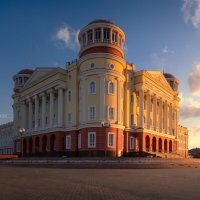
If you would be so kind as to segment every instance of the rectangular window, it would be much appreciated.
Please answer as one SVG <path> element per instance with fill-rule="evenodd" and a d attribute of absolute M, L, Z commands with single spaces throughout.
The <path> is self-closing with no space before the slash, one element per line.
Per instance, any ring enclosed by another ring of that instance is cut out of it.
<path fill-rule="evenodd" d="M 108 110 L 108 119 L 110 120 L 114 120 L 114 108 L 113 107 L 109 107 Z"/>
<path fill-rule="evenodd" d="M 133 95 L 131 95 L 130 98 L 130 102 L 133 103 Z"/>
<path fill-rule="evenodd" d="M 132 113 L 130 116 L 130 123 L 132 127 L 134 124 L 134 117 Z"/>
<path fill-rule="evenodd" d="M 110 30 L 108 29 L 104 29 L 104 41 L 108 41 L 110 38 Z"/>
<path fill-rule="evenodd" d="M 91 148 L 95 148 L 96 146 L 96 132 L 89 132 L 88 135 L 88 147 Z"/>
<path fill-rule="evenodd" d="M 81 146 L 81 134 L 78 134 L 78 147 L 80 150 Z"/>
<path fill-rule="evenodd" d="M 95 32 L 95 39 L 98 41 L 102 40 L 101 39 L 101 29 L 96 29 Z"/>
<path fill-rule="evenodd" d="M 130 149 L 134 149 L 134 137 L 132 136 L 130 136 Z"/>
<path fill-rule="evenodd" d="M 108 147 L 114 147 L 115 145 L 114 137 L 114 133 L 108 133 Z"/>
<path fill-rule="evenodd" d="M 66 149 L 71 149 L 71 136 L 69 135 L 67 136 L 66 137 Z"/>
<path fill-rule="evenodd" d="M 90 43 L 93 39 L 93 35 L 92 31 L 88 31 L 87 36 L 88 34 L 88 43 Z"/>
<path fill-rule="evenodd" d="M 96 118 L 96 110 L 95 106 L 90 106 L 89 109 L 89 120 L 95 120 Z"/>
<path fill-rule="evenodd" d="M 72 121 L 72 117 L 71 113 L 68 113 L 67 117 L 67 121 L 68 125 L 71 125 Z"/>

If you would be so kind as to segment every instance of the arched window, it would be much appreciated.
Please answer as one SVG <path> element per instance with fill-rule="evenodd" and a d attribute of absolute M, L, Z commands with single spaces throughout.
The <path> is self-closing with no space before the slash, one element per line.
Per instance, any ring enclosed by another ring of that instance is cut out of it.
<path fill-rule="evenodd" d="M 109 81 L 108 84 L 108 94 L 114 94 L 114 83 L 111 81 Z"/>
<path fill-rule="evenodd" d="M 72 96 L 71 91 L 68 91 L 68 102 L 71 102 Z"/>
<path fill-rule="evenodd" d="M 90 94 L 95 94 L 96 92 L 96 86 L 94 81 L 93 80 L 90 84 Z"/>

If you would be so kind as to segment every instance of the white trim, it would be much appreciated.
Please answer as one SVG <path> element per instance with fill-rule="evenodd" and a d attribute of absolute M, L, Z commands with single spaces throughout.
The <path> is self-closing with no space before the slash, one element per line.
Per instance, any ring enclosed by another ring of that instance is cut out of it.
<path fill-rule="evenodd" d="M 110 148 L 114 148 L 115 146 L 115 133 L 113 132 L 108 132 L 107 137 L 107 146 Z M 111 141 L 108 140 L 110 139 L 109 136 L 112 135 L 113 135 L 113 144 L 110 144 Z"/>
<path fill-rule="evenodd" d="M 71 149 L 71 135 L 67 135 L 66 138 L 66 145 L 65 143 L 66 149 Z"/>
<path fill-rule="evenodd" d="M 107 115 L 108 120 L 115 121 L 116 117 L 115 116 L 115 107 L 111 106 L 108 106 Z M 110 108 L 114 109 L 113 110 L 113 119 L 110 118 L 109 111 Z"/>
<path fill-rule="evenodd" d="M 88 148 L 96 148 L 96 132 L 88 132 Z M 94 135 L 94 144 L 91 144 L 90 141 L 90 136 L 93 135 Z"/>
<path fill-rule="evenodd" d="M 91 80 L 88 85 L 88 93 L 91 95 L 95 95 L 97 91 L 97 86 L 96 88 L 97 85 L 95 80 Z M 93 86 L 95 86 L 95 90 L 94 93 L 91 93 L 91 84 L 93 81 L 95 85 Z"/>
<path fill-rule="evenodd" d="M 114 95 L 115 93 L 115 85 L 113 81 L 109 80 L 107 84 L 108 89 L 107 87 L 107 93 L 111 95 Z M 113 85 L 113 92 L 114 93 L 110 92 L 110 86 L 111 82 Z"/>
<path fill-rule="evenodd" d="M 95 121 L 96 119 L 96 106 L 95 105 L 91 105 L 89 106 L 88 107 L 88 121 Z M 90 108 L 93 107 L 95 112 L 94 119 L 91 119 L 90 116 Z"/>

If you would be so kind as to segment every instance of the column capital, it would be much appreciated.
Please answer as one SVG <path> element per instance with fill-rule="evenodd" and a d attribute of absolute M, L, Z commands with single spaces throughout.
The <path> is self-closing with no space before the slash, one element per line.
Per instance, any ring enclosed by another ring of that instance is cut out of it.
<path fill-rule="evenodd" d="M 43 92 L 39 94 L 39 98 L 40 97 L 46 96 L 46 92 Z"/>
<path fill-rule="evenodd" d="M 50 89 L 48 89 L 47 92 L 49 94 L 54 92 L 54 89 L 52 88 Z"/>

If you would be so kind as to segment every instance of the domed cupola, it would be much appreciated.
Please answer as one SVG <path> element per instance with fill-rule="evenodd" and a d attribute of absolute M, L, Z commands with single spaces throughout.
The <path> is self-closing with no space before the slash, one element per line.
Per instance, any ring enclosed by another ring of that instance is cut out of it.
<path fill-rule="evenodd" d="M 170 86 L 174 91 L 178 91 L 178 87 L 179 83 L 178 79 L 176 79 L 176 77 L 169 73 L 164 73 L 164 75 Z"/>
<path fill-rule="evenodd" d="M 18 93 L 16 92 L 19 92 L 19 89 L 21 89 L 27 81 L 34 71 L 30 69 L 24 69 L 20 71 L 13 77 L 14 83 L 15 81 L 14 92 Z"/>
<path fill-rule="evenodd" d="M 78 37 L 80 45 L 81 49 L 80 47 L 79 57 L 82 57 L 89 54 L 94 53 L 106 53 L 113 54 L 122 58 L 124 58 L 123 46 L 125 41 L 125 36 L 124 32 L 120 28 L 110 21 L 103 19 L 99 19 L 91 22 L 81 30 Z"/>

